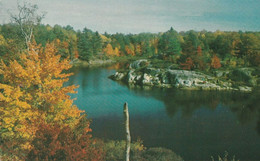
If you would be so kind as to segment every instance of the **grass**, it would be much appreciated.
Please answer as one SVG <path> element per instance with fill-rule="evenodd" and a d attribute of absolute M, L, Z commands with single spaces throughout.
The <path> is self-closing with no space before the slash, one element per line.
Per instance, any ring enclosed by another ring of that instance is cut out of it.
<path fill-rule="evenodd" d="M 152 148 L 146 149 L 148 148 L 144 147 L 142 141 L 139 140 L 136 142 L 131 143 L 131 145 L 130 160 L 139 161 L 183 161 L 183 159 L 175 153 L 172 151 L 168 149 L 159 147 L 157 148 Z M 108 161 L 120 161 L 125 159 L 125 141 L 114 141 L 112 140 L 105 143 L 105 155 L 106 153 L 105 160 Z"/>
<path fill-rule="evenodd" d="M 238 161 L 240 160 L 236 160 L 234 155 L 232 158 L 229 158 L 228 153 L 226 150 L 223 156 L 224 157 L 218 156 L 218 158 L 219 159 L 215 160 L 213 156 L 211 156 L 212 161 L 234 161 Z"/>

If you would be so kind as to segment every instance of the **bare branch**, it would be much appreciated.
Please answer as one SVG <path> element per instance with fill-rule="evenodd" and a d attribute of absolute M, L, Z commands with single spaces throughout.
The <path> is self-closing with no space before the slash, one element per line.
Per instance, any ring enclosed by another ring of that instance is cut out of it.
<path fill-rule="evenodd" d="M 36 25 L 39 25 L 44 17 L 45 17 L 46 13 L 43 13 L 39 14 L 38 11 L 38 6 L 34 4 L 34 5 L 24 2 L 21 6 L 19 3 L 17 4 L 18 14 L 10 14 L 11 20 L 15 23 L 17 23 L 20 27 L 21 32 L 25 40 L 26 46 L 27 44 L 27 48 L 29 51 L 29 45 L 33 36 L 33 31 Z"/>

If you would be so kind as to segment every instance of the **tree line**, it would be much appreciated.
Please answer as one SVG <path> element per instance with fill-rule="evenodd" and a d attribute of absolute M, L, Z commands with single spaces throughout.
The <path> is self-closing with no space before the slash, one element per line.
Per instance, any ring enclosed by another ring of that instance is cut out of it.
<path fill-rule="evenodd" d="M 217 31 L 213 32 L 205 31 L 195 31 L 177 32 L 172 28 L 166 32 L 154 34 L 155 33 L 125 34 L 120 33 L 112 34 L 105 33 L 103 34 L 98 33 L 86 28 L 76 31 L 69 25 L 64 27 L 57 25 L 53 26 L 47 25 L 37 25 L 34 30 L 34 39 L 37 43 L 44 46 L 49 42 L 54 42 L 59 54 L 64 58 L 76 59 L 75 58 L 88 61 L 94 59 L 107 59 L 111 57 L 129 56 L 134 57 L 142 56 L 143 57 L 157 57 L 171 61 L 184 69 L 197 69 L 204 70 L 208 68 L 218 68 L 222 65 L 227 67 L 248 66 L 259 66 L 260 62 L 260 32 L 229 32 Z M 18 25 L 10 23 L 11 24 L 4 24 L 0 26 L 0 56 L 5 59 L 13 58 L 17 57 L 17 53 L 20 53 L 22 49 L 26 48 L 23 37 Z"/>

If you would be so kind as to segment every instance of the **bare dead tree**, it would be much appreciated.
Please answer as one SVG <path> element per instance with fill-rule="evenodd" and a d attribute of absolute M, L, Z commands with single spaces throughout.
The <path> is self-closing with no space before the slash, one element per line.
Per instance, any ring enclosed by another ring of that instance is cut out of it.
<path fill-rule="evenodd" d="M 124 105 L 124 113 L 125 121 L 126 137 L 126 152 L 125 150 L 126 157 L 126 161 L 129 161 L 130 159 L 130 148 L 131 140 L 130 131 L 129 118 L 128 105 L 126 102 Z"/>
<path fill-rule="evenodd" d="M 28 50 L 29 50 L 29 46 L 31 42 L 33 35 L 33 31 L 36 25 L 40 24 L 42 20 L 45 16 L 45 13 L 38 14 L 38 6 L 34 4 L 34 5 L 24 2 L 21 6 L 19 3 L 17 4 L 18 14 L 14 14 L 10 13 L 10 15 L 12 22 L 17 23 L 19 26 L 22 34 L 25 40 L 26 45 Z"/>

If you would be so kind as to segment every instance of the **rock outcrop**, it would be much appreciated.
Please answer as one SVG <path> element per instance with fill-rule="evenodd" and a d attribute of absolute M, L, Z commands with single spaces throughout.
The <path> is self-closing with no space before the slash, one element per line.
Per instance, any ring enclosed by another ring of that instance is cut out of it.
<path fill-rule="evenodd" d="M 123 81 L 132 85 L 153 86 L 170 88 L 173 87 L 185 89 L 196 90 L 231 90 L 248 91 L 252 91 L 252 87 L 241 85 L 239 86 L 235 85 L 230 81 L 226 81 L 220 78 L 232 72 L 228 71 L 218 72 L 213 76 L 208 75 L 201 72 L 193 71 L 182 70 L 164 69 L 160 69 L 154 68 L 149 65 L 149 60 L 139 60 L 134 62 L 129 66 L 129 70 L 124 72 L 117 72 L 109 78 L 119 81 Z"/>
<path fill-rule="evenodd" d="M 139 69 L 139 68 L 147 66 L 149 63 L 149 61 L 145 59 L 139 59 L 141 60 L 137 60 L 130 64 L 129 67 L 131 69 Z"/>

